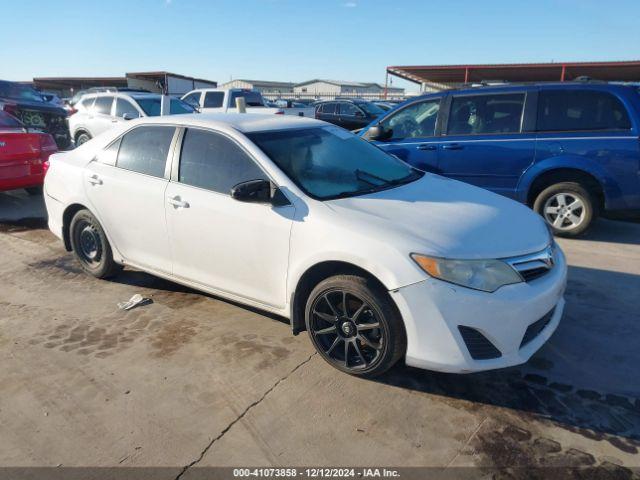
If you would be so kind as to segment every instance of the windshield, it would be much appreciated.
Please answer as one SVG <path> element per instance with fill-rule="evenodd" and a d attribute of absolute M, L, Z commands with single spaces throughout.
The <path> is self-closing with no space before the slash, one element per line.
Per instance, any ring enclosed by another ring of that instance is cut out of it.
<path fill-rule="evenodd" d="M 44 102 L 43 97 L 37 91 L 30 87 L 17 83 L 4 81 L 0 81 L 0 97 L 22 100 L 40 102 Z"/>
<path fill-rule="evenodd" d="M 359 195 L 389 188 L 416 180 L 424 174 L 362 139 L 343 129 L 333 126 L 248 133 L 248 137 L 309 196 L 323 200 Z"/>
<path fill-rule="evenodd" d="M 161 112 L 161 96 L 156 97 L 146 98 L 134 98 L 135 100 L 145 113 L 148 116 L 160 116 Z M 187 114 L 196 112 L 194 108 L 182 100 L 171 98 L 170 105 L 170 114 Z"/>
<path fill-rule="evenodd" d="M 372 103 L 367 102 L 363 102 L 361 103 L 357 103 L 356 105 L 362 109 L 368 114 L 372 116 L 379 116 L 385 113 L 383 109 L 382 109 L 378 106 Z"/>
<path fill-rule="evenodd" d="M 254 107 L 255 106 L 264 106 L 262 97 L 259 92 L 249 91 L 232 91 L 230 99 L 230 106 L 235 108 L 236 104 L 236 98 L 242 97 L 246 99 L 245 100 L 246 106 Z"/>

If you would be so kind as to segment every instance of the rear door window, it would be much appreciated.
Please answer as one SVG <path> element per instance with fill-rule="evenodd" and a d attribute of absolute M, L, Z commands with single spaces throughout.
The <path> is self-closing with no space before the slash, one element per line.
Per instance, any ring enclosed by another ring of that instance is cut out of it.
<path fill-rule="evenodd" d="M 139 111 L 129 101 L 122 98 L 116 98 L 116 106 L 115 117 L 122 117 L 126 114 L 128 114 L 130 118 L 136 118 L 140 117 Z"/>
<path fill-rule="evenodd" d="M 340 115 L 351 116 L 355 116 L 359 109 L 351 103 L 344 102 L 339 104 L 339 113 Z"/>
<path fill-rule="evenodd" d="M 244 98 L 247 107 L 255 107 L 264 106 L 261 94 L 259 92 L 247 90 L 247 91 L 241 90 L 243 91 L 230 91 L 230 107 L 235 108 L 236 106 L 236 98 Z"/>
<path fill-rule="evenodd" d="M 165 126 L 147 126 L 136 128 L 124 135 L 120 142 L 120 147 L 117 156 L 116 167 L 160 178 L 164 177 L 165 167 L 170 147 L 175 131 L 175 127 Z"/>
<path fill-rule="evenodd" d="M 568 90 L 540 90 L 539 97 L 537 124 L 537 130 L 545 132 L 578 131 L 628 130 L 632 127 L 626 109 L 619 99 L 607 92 L 588 90 Z"/>
<path fill-rule="evenodd" d="M 195 129 L 188 129 L 185 133 L 180 159 L 179 174 L 179 181 L 185 184 L 229 195 L 232 188 L 239 183 L 250 180 L 267 179 L 264 173 L 244 150 L 232 140 L 225 136 L 214 132 Z"/>
<path fill-rule="evenodd" d="M 93 106 L 93 113 L 99 114 L 110 115 L 112 105 L 114 98 L 113 96 L 101 96 L 97 97 Z"/>
<path fill-rule="evenodd" d="M 447 135 L 471 135 L 517 133 L 521 130 L 522 117 L 525 97 L 524 93 L 480 95 L 453 97 L 448 123 Z"/>
<path fill-rule="evenodd" d="M 85 110 L 90 110 L 95 100 L 95 97 L 90 97 L 92 98 L 86 98 L 81 101 L 80 104 Z"/>
<path fill-rule="evenodd" d="M 337 105 L 336 103 L 331 102 L 329 103 L 325 103 L 320 106 L 320 112 L 326 114 L 335 114 Z"/>
<path fill-rule="evenodd" d="M 224 96 L 224 92 L 206 92 L 204 100 L 204 108 L 218 108 L 222 107 Z"/>

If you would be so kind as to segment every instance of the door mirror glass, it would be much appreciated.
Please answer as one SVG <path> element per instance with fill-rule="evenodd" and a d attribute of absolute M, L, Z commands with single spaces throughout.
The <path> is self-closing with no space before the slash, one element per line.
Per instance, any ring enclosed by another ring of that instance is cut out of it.
<path fill-rule="evenodd" d="M 268 203 L 274 206 L 282 206 L 289 205 L 289 202 L 285 195 L 277 187 L 267 180 L 252 180 L 236 184 L 231 190 L 231 197 L 239 201 L 250 203 Z"/>
<path fill-rule="evenodd" d="M 369 140 L 380 141 L 386 140 L 392 137 L 393 131 L 390 129 L 386 129 L 380 125 L 375 125 L 370 127 L 364 136 Z"/>
<path fill-rule="evenodd" d="M 239 201 L 251 203 L 271 203 L 272 195 L 272 185 L 270 181 L 266 180 L 253 180 L 236 184 L 231 190 L 231 197 Z"/>

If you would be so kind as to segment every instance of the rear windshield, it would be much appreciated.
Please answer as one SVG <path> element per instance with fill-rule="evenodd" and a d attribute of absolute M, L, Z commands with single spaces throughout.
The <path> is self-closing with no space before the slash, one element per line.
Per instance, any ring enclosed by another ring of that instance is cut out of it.
<path fill-rule="evenodd" d="M 230 107 L 236 107 L 236 98 L 240 97 L 245 98 L 246 106 L 264 106 L 261 94 L 257 92 L 249 91 L 232 91 L 230 99 Z"/>
<path fill-rule="evenodd" d="M 21 128 L 22 124 L 14 117 L 0 110 L 0 128 Z"/>
<path fill-rule="evenodd" d="M 161 97 L 159 96 L 154 98 L 136 98 L 135 100 L 145 113 L 148 116 L 161 116 Z M 170 104 L 170 114 L 185 114 L 194 113 L 195 109 L 184 101 L 178 99 L 172 98 Z"/>
<path fill-rule="evenodd" d="M 13 82 L 0 81 L 0 97 L 11 98 L 11 99 L 40 102 L 44 102 L 42 95 L 32 88 L 28 86 Z"/>

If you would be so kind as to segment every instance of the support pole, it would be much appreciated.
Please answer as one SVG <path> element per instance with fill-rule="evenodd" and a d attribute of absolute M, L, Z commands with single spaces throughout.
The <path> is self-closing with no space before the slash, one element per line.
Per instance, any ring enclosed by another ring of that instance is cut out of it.
<path fill-rule="evenodd" d="M 560 81 L 563 82 L 565 81 L 566 69 L 566 65 L 562 65 L 562 68 Z"/>
<path fill-rule="evenodd" d="M 387 98 L 388 90 L 388 86 L 389 74 L 388 70 L 386 70 L 385 79 L 384 97 L 385 101 Z"/>

